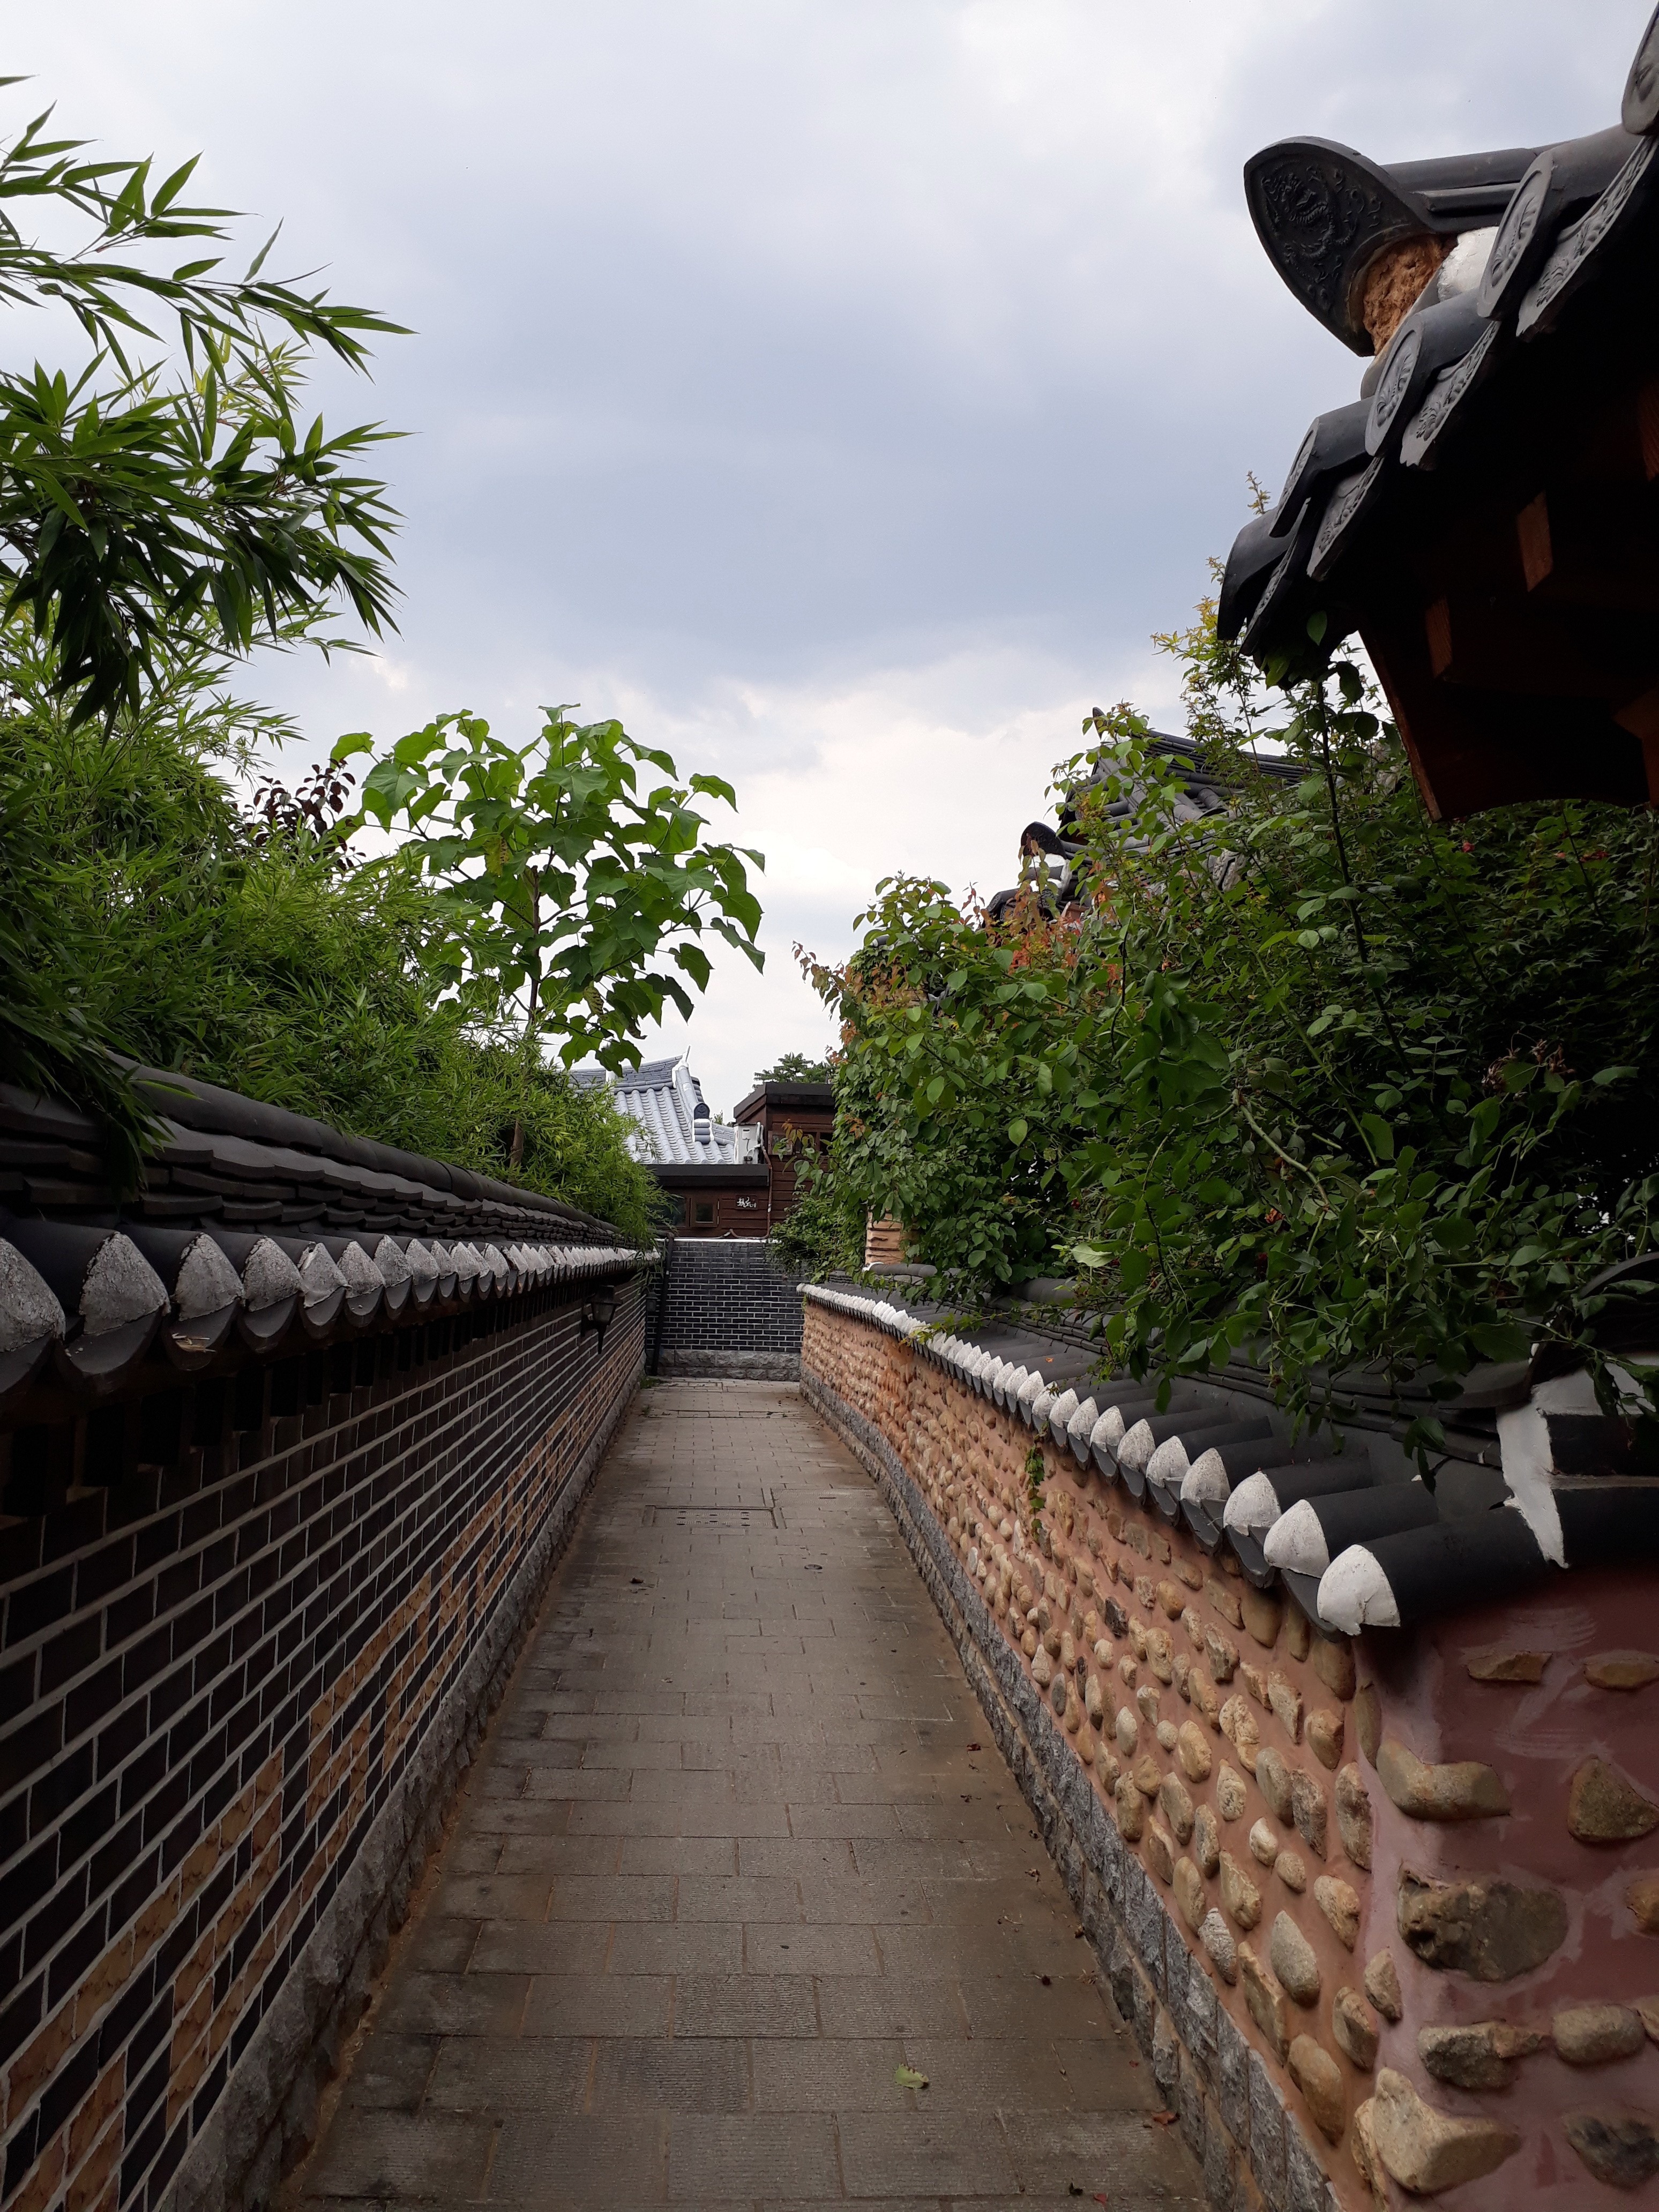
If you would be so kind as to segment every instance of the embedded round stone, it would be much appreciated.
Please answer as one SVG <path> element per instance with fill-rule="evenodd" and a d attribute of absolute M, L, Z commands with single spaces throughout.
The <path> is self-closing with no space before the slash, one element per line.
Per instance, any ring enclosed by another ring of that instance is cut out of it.
<path fill-rule="evenodd" d="M 1282 1673 L 1276 1672 L 1269 1677 L 1267 1686 L 1267 1707 L 1279 1722 L 1292 1745 L 1300 1742 L 1304 1722 L 1304 1705 L 1300 1693 Z"/>
<path fill-rule="evenodd" d="M 1269 1968 L 1258 1960 L 1249 1943 L 1237 1947 L 1240 1977 L 1250 2016 L 1281 2061 L 1285 2058 L 1289 2044 L 1291 2017 L 1285 1992 Z"/>
<path fill-rule="evenodd" d="M 1632 2009 L 1608 2002 L 1563 2008 L 1552 2017 L 1552 2036 L 1558 2055 L 1567 2063 L 1580 2066 L 1597 2065 L 1631 2057 L 1645 2046 L 1646 2036 L 1640 2015 Z"/>
<path fill-rule="evenodd" d="M 1222 1852 L 1219 1865 L 1222 1900 L 1225 1911 L 1237 1925 L 1245 1930 L 1252 1929 L 1260 1921 L 1261 1907 L 1260 1889 L 1230 1853 Z"/>
<path fill-rule="evenodd" d="M 1136 1842 L 1142 1837 L 1145 1826 L 1145 1800 L 1129 1775 L 1124 1774 L 1117 1780 L 1114 1794 L 1115 1819 L 1121 1834 L 1127 1841 Z"/>
<path fill-rule="evenodd" d="M 1155 1820 L 1147 1823 L 1143 1845 L 1143 1856 L 1149 1870 L 1166 1887 L 1173 1881 L 1175 1861 L 1174 1844 L 1170 1836 Z"/>
<path fill-rule="evenodd" d="M 1247 1807 L 1247 1786 L 1243 1778 L 1230 1764 L 1224 1761 L 1218 1774 L 1215 1793 L 1216 1808 L 1221 1818 L 1230 1822 L 1241 1817 Z M 1659 1914 L 1659 1877 L 1655 1877 L 1656 1912 Z"/>
<path fill-rule="evenodd" d="M 1352 1704 L 1357 1740 L 1361 1751 L 1367 1760 L 1375 1763 L 1382 1734 L 1382 1715 L 1379 1694 L 1374 1684 L 1367 1683 L 1357 1690 Z"/>
<path fill-rule="evenodd" d="M 1247 1838 L 1248 1846 L 1253 1857 L 1264 1867 L 1272 1867 L 1279 1854 L 1280 1846 L 1277 1832 L 1266 1819 L 1259 1819 L 1251 1827 Z"/>
<path fill-rule="evenodd" d="M 1363 2071 L 1370 2071 L 1375 2063 L 1379 2041 L 1379 2028 L 1370 2008 L 1355 1990 L 1346 1986 L 1339 1989 L 1333 2004 L 1332 2023 L 1334 2034 L 1340 2048 L 1355 2066 Z"/>
<path fill-rule="evenodd" d="M 1370 1799 L 1358 1765 L 1351 1762 L 1338 1771 L 1335 1793 L 1338 1829 L 1344 1851 L 1353 1864 L 1367 1870 L 1370 1867 L 1372 1852 L 1372 1817 Z"/>
<path fill-rule="evenodd" d="M 1659 1823 L 1659 1807 L 1653 1804 L 1607 1762 L 1593 1758 L 1583 1763 L 1573 1775 L 1569 1791 L 1567 1824 L 1571 1835 L 1586 1843 L 1615 1843 L 1636 1839 L 1650 1832 Z"/>
<path fill-rule="evenodd" d="M 1173 1885 L 1177 1903 L 1188 1926 L 1196 1933 L 1201 1926 L 1209 1911 L 1202 1875 L 1191 1858 L 1183 1856 L 1176 1864 Z"/>
<path fill-rule="evenodd" d="M 1200 1729 L 1194 1723 L 1188 1722 L 1182 1726 L 1176 1738 L 1176 1751 L 1183 1771 L 1190 1781 L 1202 1782 L 1209 1777 L 1212 1765 L 1212 1754 L 1208 1742 Z"/>
<path fill-rule="evenodd" d="M 1304 1727 L 1305 1740 L 1322 1765 L 1333 1772 L 1340 1765 L 1345 1742 L 1345 1723 L 1343 1714 L 1329 1708 L 1316 1708 L 1308 1715 Z"/>
<path fill-rule="evenodd" d="M 1287 1825 L 1292 1821 L 1292 1802 L 1291 1771 L 1282 1754 L 1273 1746 L 1259 1752 L 1255 1765 L 1255 1777 L 1258 1787 L 1277 1820 Z"/>
<path fill-rule="evenodd" d="M 1521 2148 L 1521 2136 L 1493 2120 L 1454 2118 L 1426 2105 L 1403 2075 L 1386 2067 L 1379 2073 L 1372 2104 L 1371 2134 L 1383 2168 L 1401 2186 L 1419 2194 L 1433 2194 L 1491 2172 Z"/>
<path fill-rule="evenodd" d="M 1497 1684 L 1535 1684 L 1540 1681 L 1551 1654 L 1546 1651 L 1498 1645 L 1473 1649 L 1465 1653 L 1466 1670 L 1475 1681 Z"/>
<path fill-rule="evenodd" d="M 1316 1879 L 1312 1888 L 1315 1900 L 1344 1947 L 1352 1951 L 1357 1940 L 1362 1902 L 1352 1886 L 1340 1878 L 1323 1875 Z"/>
<path fill-rule="evenodd" d="M 1255 1718 L 1243 1697 L 1235 1692 L 1221 1707 L 1219 1719 L 1221 1733 L 1233 1743 L 1242 1765 L 1247 1771 L 1254 1772 L 1257 1765 L 1260 1734 Z"/>
<path fill-rule="evenodd" d="M 1476 2092 L 1506 2087 L 1513 2079 L 1514 2062 L 1542 2048 L 1546 2039 L 1540 2033 L 1498 2021 L 1461 2025 L 1426 2027 L 1418 2032 L 1419 2055 L 1428 2072 L 1450 2085 Z"/>
<path fill-rule="evenodd" d="M 1158 1804 L 1170 1828 L 1183 1844 L 1191 1839 L 1194 1826 L 1194 1809 L 1190 1795 L 1177 1776 L 1171 1772 L 1164 1777 L 1158 1793 Z"/>
<path fill-rule="evenodd" d="M 1193 1845 L 1194 1854 L 1201 1870 L 1206 1876 L 1214 1877 L 1219 1867 L 1220 1831 L 1214 1809 L 1209 1803 L 1200 1803 L 1195 1812 Z"/>
<path fill-rule="evenodd" d="M 1365 1993 L 1379 2014 L 1391 2023 L 1397 2023 L 1403 2016 L 1403 1998 L 1397 1968 L 1390 1953 L 1384 1948 L 1373 1954 L 1366 1966 L 1364 1978 Z"/>
<path fill-rule="evenodd" d="M 1396 1916 L 1400 1934 L 1417 1957 L 1432 1968 L 1462 1972 L 1484 1982 L 1503 1982 L 1539 1966 L 1564 1942 L 1569 1928 L 1566 1900 L 1553 1888 L 1527 1888 L 1493 1875 L 1444 1882 L 1407 1867 L 1400 1871 Z"/>
<path fill-rule="evenodd" d="M 1659 2127 L 1646 2118 L 1622 2112 L 1603 2114 L 1580 2112 L 1564 2117 L 1563 2132 L 1588 2170 L 1597 2180 L 1624 2191 L 1633 2191 L 1659 2171 Z"/>
<path fill-rule="evenodd" d="M 1222 1978 L 1231 1985 L 1237 1981 L 1238 1974 L 1237 1946 L 1219 1910 L 1210 1908 L 1198 1930 L 1200 1942 Z"/>
<path fill-rule="evenodd" d="M 1258 1590 L 1247 1584 L 1240 1593 L 1243 1626 L 1255 1641 L 1264 1648 L 1271 1649 L 1277 1641 L 1283 1616 L 1281 1602 L 1270 1593 Z"/>
<path fill-rule="evenodd" d="M 1296 2035 L 1290 2045 L 1286 2063 L 1292 2080 L 1300 2089 L 1320 2130 L 1332 2143 L 1339 2141 L 1347 2121 L 1341 2071 L 1334 2058 L 1308 2033 Z"/>
<path fill-rule="evenodd" d="M 1269 1960 L 1281 1985 L 1294 2001 L 1305 2008 L 1316 2003 L 1322 1990 L 1322 1977 L 1315 1953 L 1306 1936 L 1289 1914 L 1281 1911 L 1274 1920 L 1269 1943 Z"/>
<path fill-rule="evenodd" d="M 1203 1583 L 1204 1594 L 1212 1608 L 1235 1628 L 1243 1627 L 1242 1607 L 1238 1596 L 1223 1583 L 1210 1577 Z"/>
<path fill-rule="evenodd" d="M 1285 1849 L 1279 1853 L 1274 1862 L 1273 1871 L 1282 1884 L 1294 1893 L 1300 1894 L 1305 1892 L 1307 1886 L 1307 1870 L 1305 1862 L 1295 1850 Z"/>
<path fill-rule="evenodd" d="M 1659 1873 L 1638 1875 L 1628 1885 L 1625 1892 L 1625 1901 L 1635 1917 L 1639 1931 L 1649 1934 L 1659 1934 Z"/>
<path fill-rule="evenodd" d="M 1493 1768 L 1475 1760 L 1428 1765 L 1392 1737 L 1383 1739 L 1374 1761 L 1378 1777 L 1393 1803 L 1409 1816 L 1420 1820 L 1449 1823 L 1506 1815 L 1511 1809 L 1508 1795 Z"/>
<path fill-rule="evenodd" d="M 1328 1638 L 1321 1635 L 1314 1639 L 1310 1659 L 1315 1673 L 1337 1698 L 1345 1702 L 1352 1698 L 1355 1693 L 1356 1678 L 1352 1643 L 1346 1637 Z"/>
<path fill-rule="evenodd" d="M 1291 1818 L 1303 1841 L 1320 1858 L 1326 1857 L 1329 1807 L 1323 1790 L 1311 1773 L 1297 1769 L 1291 1777 Z"/>
<path fill-rule="evenodd" d="M 1594 1686 L 1629 1692 L 1642 1688 L 1659 1678 L 1659 1656 L 1643 1651 L 1629 1650 L 1603 1653 L 1584 1662 L 1584 1679 Z"/>

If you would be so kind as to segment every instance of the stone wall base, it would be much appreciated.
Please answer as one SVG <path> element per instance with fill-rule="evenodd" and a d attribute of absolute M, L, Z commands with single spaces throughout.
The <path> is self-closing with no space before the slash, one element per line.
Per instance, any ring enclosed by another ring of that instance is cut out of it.
<path fill-rule="evenodd" d="M 1065 1738 L 917 1488 L 882 1434 L 809 1368 L 802 1370 L 802 1393 L 878 1482 L 939 1610 L 993 1734 L 1036 1820 L 1123 2018 L 1130 2025 L 1164 2100 L 1204 2173 L 1207 2200 L 1220 2212 L 1339 2212 L 1339 2199 L 1267 2069 L 1224 2010 L 1135 1854 L 1126 1850 Z"/>
<path fill-rule="evenodd" d="M 503 1694 L 553 1569 L 562 1555 L 613 1436 L 633 1401 L 643 1367 L 641 1360 L 629 1371 L 453 1685 L 433 1717 L 419 1749 L 391 1792 L 278 1995 L 252 2036 L 210 2118 L 192 2140 L 161 2203 L 160 2212 L 250 2212 L 273 2203 L 282 2179 L 312 2147 L 320 2093 L 369 1996 L 487 1723 Z"/>
<path fill-rule="evenodd" d="M 799 1352 L 734 1351 L 691 1347 L 662 1352 L 657 1370 L 664 1380 L 694 1379 L 763 1380 L 793 1382 L 800 1377 L 801 1365 Z"/>

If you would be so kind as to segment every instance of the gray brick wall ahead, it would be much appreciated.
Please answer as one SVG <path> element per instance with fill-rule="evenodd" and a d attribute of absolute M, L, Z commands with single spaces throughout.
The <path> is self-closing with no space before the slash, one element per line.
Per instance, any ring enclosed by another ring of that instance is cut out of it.
<path fill-rule="evenodd" d="M 769 1244 L 763 1239 L 690 1239 L 676 1242 L 670 1267 L 660 1344 L 663 1371 L 684 1374 L 700 1370 L 684 1364 L 689 1356 L 698 1353 L 785 1355 L 798 1361 L 803 1332 L 798 1273 L 781 1264 Z M 728 1367 L 708 1371 L 733 1371 Z"/>

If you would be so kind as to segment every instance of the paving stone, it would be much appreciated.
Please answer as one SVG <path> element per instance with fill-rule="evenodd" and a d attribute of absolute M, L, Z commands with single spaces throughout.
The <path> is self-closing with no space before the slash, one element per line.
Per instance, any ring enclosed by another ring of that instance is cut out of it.
<path fill-rule="evenodd" d="M 493 2129 L 489 2118 L 451 2113 L 406 2114 L 342 2107 L 343 2124 L 336 2124 L 308 2176 L 309 2185 L 319 2197 L 380 2199 L 428 2195 L 466 2197 L 482 2195 Z"/>
<path fill-rule="evenodd" d="M 742 2039 L 682 2039 L 655 2040 L 614 2038 L 582 2046 L 584 2085 L 587 2087 L 588 2056 L 592 2051 L 591 2105 L 599 2112 L 738 2113 L 748 2110 L 750 2101 L 749 2049 Z"/>
<path fill-rule="evenodd" d="M 1008 1767 L 876 1486 L 786 1385 L 668 1383 L 643 1397 L 597 1486 L 507 1695 L 480 1747 L 428 1906 L 401 1942 L 386 1990 L 318 2151 L 292 2181 L 295 2212 L 473 2202 L 567 2208 L 694 2202 L 706 2211 L 857 2200 L 866 2212 L 959 2200 L 1045 2212 L 1106 2186 L 1122 2212 L 1202 2202 L 1203 2171 L 1176 2130 L 1146 2124 L 1157 2089 L 1076 1936 L 1079 1912 L 1106 1936 L 1099 1883 L 1072 1865 L 1073 1903 Z M 1085 1784 L 1066 1804 L 1110 1856 L 1141 1947 L 1163 1986 L 1163 1907 L 1145 1879 L 1131 1881 Z M 1226 2039 L 1203 1976 L 1204 2045 L 1234 2106 L 1243 2104 L 1243 2046 Z M 901 2064 L 927 2075 L 926 2090 L 895 2079 Z M 1170 2005 L 1193 2030 L 1192 1990 Z"/>
<path fill-rule="evenodd" d="M 557 2208 L 665 2202 L 667 2116 L 664 2114 L 515 2115 L 501 2125 L 489 2172 L 489 2197 L 495 2200 Z"/>
<path fill-rule="evenodd" d="M 450 2038 L 443 2041 L 424 2084 L 424 2109 L 501 2115 L 514 2112 L 574 2112 L 580 2109 L 587 2091 L 594 2045 L 588 2039 L 520 2038 Z M 643 2050 L 666 2046 L 642 2044 L 600 2046 Z"/>

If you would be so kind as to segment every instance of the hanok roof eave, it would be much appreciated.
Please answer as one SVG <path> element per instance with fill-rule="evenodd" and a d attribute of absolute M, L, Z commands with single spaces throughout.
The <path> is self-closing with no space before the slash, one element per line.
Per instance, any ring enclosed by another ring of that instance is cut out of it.
<path fill-rule="evenodd" d="M 1382 681 L 1430 811 L 1443 817 L 1512 801 L 1578 795 L 1630 804 L 1659 798 L 1659 318 L 1644 273 L 1659 237 L 1659 155 L 1644 109 L 1627 98 L 1624 128 L 1545 150 L 1516 188 L 1473 301 L 1416 307 L 1395 333 L 1367 406 L 1366 452 L 1344 473 L 1307 479 L 1293 467 L 1284 511 L 1242 532 L 1224 585 L 1222 628 L 1260 659 L 1306 647 L 1309 617 L 1323 614 L 1328 647 L 1357 629 Z M 1443 362 L 1426 350 L 1431 338 L 1454 347 Z"/>

